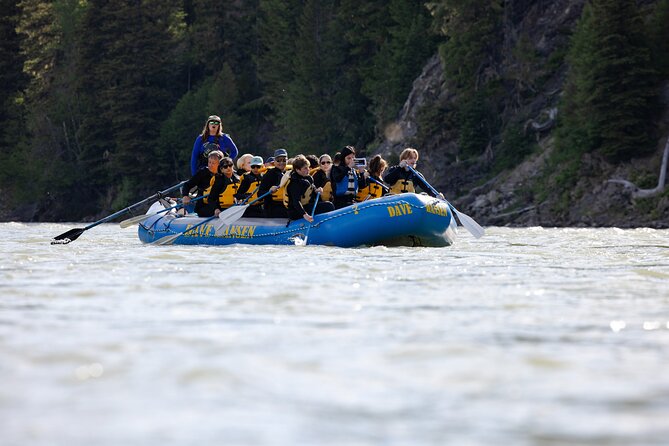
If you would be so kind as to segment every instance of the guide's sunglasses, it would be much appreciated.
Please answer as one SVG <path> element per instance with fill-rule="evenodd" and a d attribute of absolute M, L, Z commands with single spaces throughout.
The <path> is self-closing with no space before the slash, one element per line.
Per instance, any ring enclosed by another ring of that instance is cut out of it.
<path fill-rule="evenodd" d="M 207 124 L 212 125 L 216 125 L 216 126 L 220 125 L 220 122 L 216 121 L 209 121 L 209 123 Z"/>

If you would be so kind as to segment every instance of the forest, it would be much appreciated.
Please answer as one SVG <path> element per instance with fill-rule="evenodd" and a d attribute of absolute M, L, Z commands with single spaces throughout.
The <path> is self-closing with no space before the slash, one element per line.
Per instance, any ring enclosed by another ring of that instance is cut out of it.
<path fill-rule="evenodd" d="M 552 162 L 561 175 L 554 187 L 572 188 L 582 155 L 595 156 L 614 167 L 654 153 L 665 130 L 662 117 L 667 111 L 660 98 L 669 76 L 669 1 L 597 0 L 585 1 L 437 0 L 428 2 L 405 0 L 162 0 L 0 0 L 0 192 L 9 218 L 31 221 L 87 220 L 118 209 L 188 177 L 191 147 L 209 114 L 218 114 L 241 152 L 267 156 L 278 147 L 292 153 L 335 153 L 346 145 L 355 145 L 362 153 L 371 154 L 383 143 L 387 126 L 396 120 L 427 60 L 438 54 L 443 68 L 443 93 L 439 101 L 425 105 L 419 114 L 419 133 L 405 144 L 420 145 L 445 134 L 454 160 L 478 159 L 493 150 L 496 157 L 456 190 L 485 182 L 503 170 L 512 169 L 537 150 L 534 138 L 522 130 L 528 118 L 528 107 L 553 78 L 559 79 L 559 115 L 551 132 Z M 531 12 L 559 5 L 577 11 L 572 22 L 555 32 L 555 44 L 542 52 L 521 25 Z M 534 190 L 531 200 L 541 200 L 541 191 Z M 434 152 L 446 149 L 433 142 Z"/>

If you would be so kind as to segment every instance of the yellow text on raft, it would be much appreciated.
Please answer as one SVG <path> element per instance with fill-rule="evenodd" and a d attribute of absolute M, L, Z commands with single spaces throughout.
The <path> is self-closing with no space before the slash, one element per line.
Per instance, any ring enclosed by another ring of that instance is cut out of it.
<path fill-rule="evenodd" d="M 232 225 L 227 227 L 222 231 L 221 236 L 228 238 L 249 238 L 253 237 L 257 226 Z"/>
<path fill-rule="evenodd" d="M 187 237 L 204 237 L 208 236 L 213 235 L 215 230 L 212 225 L 204 225 L 196 227 L 193 231 L 188 230 L 195 225 L 189 225 L 186 227 L 186 231 L 183 235 Z"/>
<path fill-rule="evenodd" d="M 412 214 L 412 210 L 410 205 L 405 203 L 401 203 L 394 206 L 388 206 L 387 209 L 390 217 L 403 216 L 405 215 Z"/>
<path fill-rule="evenodd" d="M 444 217 L 449 216 L 448 209 L 447 205 L 446 205 L 442 203 L 437 203 L 439 204 L 430 204 L 426 206 L 426 211 L 429 213 L 439 215 Z"/>

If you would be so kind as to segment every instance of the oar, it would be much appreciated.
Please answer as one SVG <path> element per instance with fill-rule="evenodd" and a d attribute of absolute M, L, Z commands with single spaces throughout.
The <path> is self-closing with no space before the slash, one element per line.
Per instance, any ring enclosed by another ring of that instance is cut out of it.
<path fill-rule="evenodd" d="M 218 217 L 225 222 L 223 223 L 228 225 L 238 220 L 242 215 L 247 207 L 271 193 L 269 190 L 268 192 L 257 198 L 245 205 L 239 205 L 233 206 L 221 212 Z M 192 227 L 179 233 L 163 237 L 154 241 L 150 244 L 159 245 L 170 245 L 178 238 L 203 224 L 217 218 L 216 216 L 208 218 Z"/>
<path fill-rule="evenodd" d="M 176 204 L 177 205 L 163 209 L 157 212 L 150 214 L 141 215 L 129 218 L 120 222 L 120 228 L 126 228 L 138 223 L 140 223 L 151 217 L 183 206 L 183 203 Z M 208 194 L 192 199 L 191 203 L 199 200 L 209 196 L 209 194 Z"/>
<path fill-rule="evenodd" d="M 139 202 L 125 208 L 115 213 L 93 223 L 83 228 L 74 228 L 53 238 L 50 244 L 67 244 L 77 239 L 85 231 L 122 215 L 134 208 L 163 197 L 166 194 L 182 186 L 187 181 L 183 181 L 163 191 L 157 193 Z"/>
<path fill-rule="evenodd" d="M 388 186 L 370 176 L 367 179 L 379 185 L 383 190 L 383 191 L 387 193 L 390 190 Z"/>
<path fill-rule="evenodd" d="M 272 193 L 270 189 L 264 194 L 260 196 L 248 203 L 244 204 L 250 197 L 247 198 L 242 204 L 233 206 L 221 212 L 218 217 L 225 223 L 223 224 L 229 225 L 235 222 L 241 218 L 248 207 L 252 205 L 256 202 L 263 198 Z"/>
<path fill-rule="evenodd" d="M 304 239 L 297 237 L 294 240 L 295 245 L 298 246 L 306 246 L 308 242 L 308 238 L 309 232 L 312 226 L 312 223 L 310 223 L 305 233 Z M 315 200 L 311 215 L 312 219 L 314 217 L 317 204 L 320 197 L 320 192 L 318 192 Z"/>
<path fill-rule="evenodd" d="M 457 210 L 451 203 L 444 199 L 446 203 L 457 217 L 462 225 L 466 229 L 476 238 L 482 237 L 485 233 L 484 229 L 471 217 Z M 431 191 L 431 192 L 437 196 L 440 196 L 439 192 L 430 185 L 424 177 L 409 165 L 406 166 L 416 175 L 422 179 Z"/>
<path fill-rule="evenodd" d="M 156 240 L 151 243 L 153 245 L 169 245 L 173 243 L 176 239 L 185 234 L 210 221 L 216 218 L 216 216 L 212 216 L 193 226 L 184 231 L 180 232 L 180 233 L 163 237 Z"/>

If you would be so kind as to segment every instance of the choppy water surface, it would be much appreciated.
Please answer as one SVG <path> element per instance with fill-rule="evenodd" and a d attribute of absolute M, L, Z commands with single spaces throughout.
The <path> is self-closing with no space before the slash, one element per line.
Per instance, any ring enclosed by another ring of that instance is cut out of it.
<path fill-rule="evenodd" d="M 133 231 L 109 224 L 93 228 L 69 245 L 51 246 L 48 239 L 77 225 L 0 224 L 0 441 L 4 446 L 45 445 L 641 445 L 669 444 L 669 230 L 489 228 L 487 236 L 477 241 L 462 230 L 455 246 L 447 248 L 206 247 L 142 246 Z"/>

